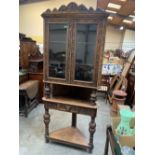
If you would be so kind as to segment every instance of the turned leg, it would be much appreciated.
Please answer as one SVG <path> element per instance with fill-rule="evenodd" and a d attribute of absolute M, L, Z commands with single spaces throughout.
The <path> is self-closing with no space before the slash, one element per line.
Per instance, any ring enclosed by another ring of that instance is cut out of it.
<path fill-rule="evenodd" d="M 29 116 L 28 115 L 28 98 L 25 94 L 25 117 Z"/>
<path fill-rule="evenodd" d="M 97 94 L 96 90 L 93 90 L 90 96 L 90 103 L 94 105 L 96 105 L 96 99 L 97 97 L 96 92 Z"/>
<path fill-rule="evenodd" d="M 72 127 L 76 127 L 77 118 L 77 114 L 76 113 L 72 113 Z"/>
<path fill-rule="evenodd" d="M 46 94 L 44 94 L 46 98 L 50 98 L 51 89 L 50 88 L 50 84 L 49 83 L 45 83 L 44 92 Z"/>
<path fill-rule="evenodd" d="M 39 93 L 37 93 L 35 99 L 36 103 L 35 106 L 36 108 L 39 103 Z"/>
<path fill-rule="evenodd" d="M 94 146 L 93 143 L 93 136 L 96 130 L 96 128 L 95 117 L 91 117 L 91 120 L 89 124 L 89 133 L 90 131 L 89 145 L 90 147 L 89 152 L 92 153 L 92 150 Z"/>
<path fill-rule="evenodd" d="M 106 97 L 106 104 L 108 100 L 108 93 L 107 91 L 105 95 Z"/>
<path fill-rule="evenodd" d="M 47 144 L 49 141 L 48 136 L 49 138 L 49 126 L 50 118 L 49 109 L 45 107 L 44 121 L 45 127 L 45 140 Z"/>

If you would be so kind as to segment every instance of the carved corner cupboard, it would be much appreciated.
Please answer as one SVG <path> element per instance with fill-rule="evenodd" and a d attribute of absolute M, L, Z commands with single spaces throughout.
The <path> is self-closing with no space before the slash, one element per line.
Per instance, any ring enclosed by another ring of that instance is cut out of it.
<path fill-rule="evenodd" d="M 95 131 L 96 124 L 95 123 L 95 119 L 97 111 L 96 100 L 96 92 L 101 73 L 102 53 L 104 46 L 105 30 L 106 22 L 108 14 L 103 11 L 98 9 L 96 11 L 92 8 L 87 9 L 84 5 L 79 5 L 79 6 L 75 3 L 71 3 L 66 6 L 62 5 L 59 9 L 55 9 L 52 11 L 48 9 L 42 14 L 44 21 L 44 90 L 44 95 L 43 99 L 45 110 L 44 118 L 45 128 L 45 138 L 47 143 L 49 140 L 85 149 L 91 152 L 93 148 L 93 135 Z M 49 109 L 54 109 L 62 111 L 71 112 L 72 114 L 72 122 L 71 127 L 65 128 L 49 133 L 49 124 L 50 120 Z M 90 136 L 88 142 L 84 137 L 84 136 L 76 126 L 77 114 L 82 114 L 90 116 L 91 120 L 89 126 Z"/>

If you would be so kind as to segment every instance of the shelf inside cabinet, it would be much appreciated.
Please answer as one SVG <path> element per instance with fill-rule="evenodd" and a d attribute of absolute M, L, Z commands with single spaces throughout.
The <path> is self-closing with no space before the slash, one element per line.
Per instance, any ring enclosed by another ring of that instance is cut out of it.
<path fill-rule="evenodd" d="M 45 102 L 48 102 L 49 104 L 52 103 L 56 103 L 68 105 L 73 106 L 73 105 L 76 106 L 84 108 L 95 109 L 97 109 L 97 106 L 92 104 L 89 102 L 77 99 L 68 98 L 64 97 L 56 97 L 48 98 L 44 97 L 41 99 Z"/>
<path fill-rule="evenodd" d="M 36 59 L 29 59 L 29 62 L 35 62 L 36 63 L 43 62 L 43 58 L 36 58 L 38 59 L 34 58 Z"/>

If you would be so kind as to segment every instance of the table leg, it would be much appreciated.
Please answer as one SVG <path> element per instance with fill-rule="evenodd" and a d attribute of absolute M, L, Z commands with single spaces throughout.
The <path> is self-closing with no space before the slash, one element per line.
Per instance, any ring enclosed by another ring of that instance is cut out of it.
<path fill-rule="evenodd" d="M 45 140 L 47 144 L 49 141 L 48 136 L 49 138 L 49 127 L 50 117 L 49 110 L 46 106 L 45 109 L 44 119 L 45 127 Z"/>
<path fill-rule="evenodd" d="M 93 136 L 96 130 L 96 128 L 95 117 L 91 117 L 91 120 L 89 124 L 89 130 L 90 134 L 89 141 L 89 145 L 90 147 L 89 152 L 92 153 L 92 150 L 94 146 L 93 141 Z"/>
<path fill-rule="evenodd" d="M 76 127 L 77 118 L 77 114 L 76 113 L 72 113 L 72 127 Z"/>
<path fill-rule="evenodd" d="M 28 113 L 28 98 L 26 94 L 25 96 L 25 117 L 27 117 Z"/>

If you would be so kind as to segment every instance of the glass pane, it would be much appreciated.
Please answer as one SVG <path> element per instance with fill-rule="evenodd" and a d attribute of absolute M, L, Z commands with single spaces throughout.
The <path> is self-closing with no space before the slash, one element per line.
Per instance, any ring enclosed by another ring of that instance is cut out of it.
<path fill-rule="evenodd" d="M 94 60 L 96 45 L 96 33 L 97 25 L 95 24 L 78 24 L 77 27 L 76 44 L 76 63 L 75 76 L 75 80 L 89 81 L 93 81 L 94 64 Z"/>
<path fill-rule="evenodd" d="M 66 60 L 66 54 L 67 38 L 66 40 L 67 34 L 67 24 L 50 24 L 49 29 L 49 76 L 53 77 L 64 78 L 65 78 L 65 74 Z"/>

